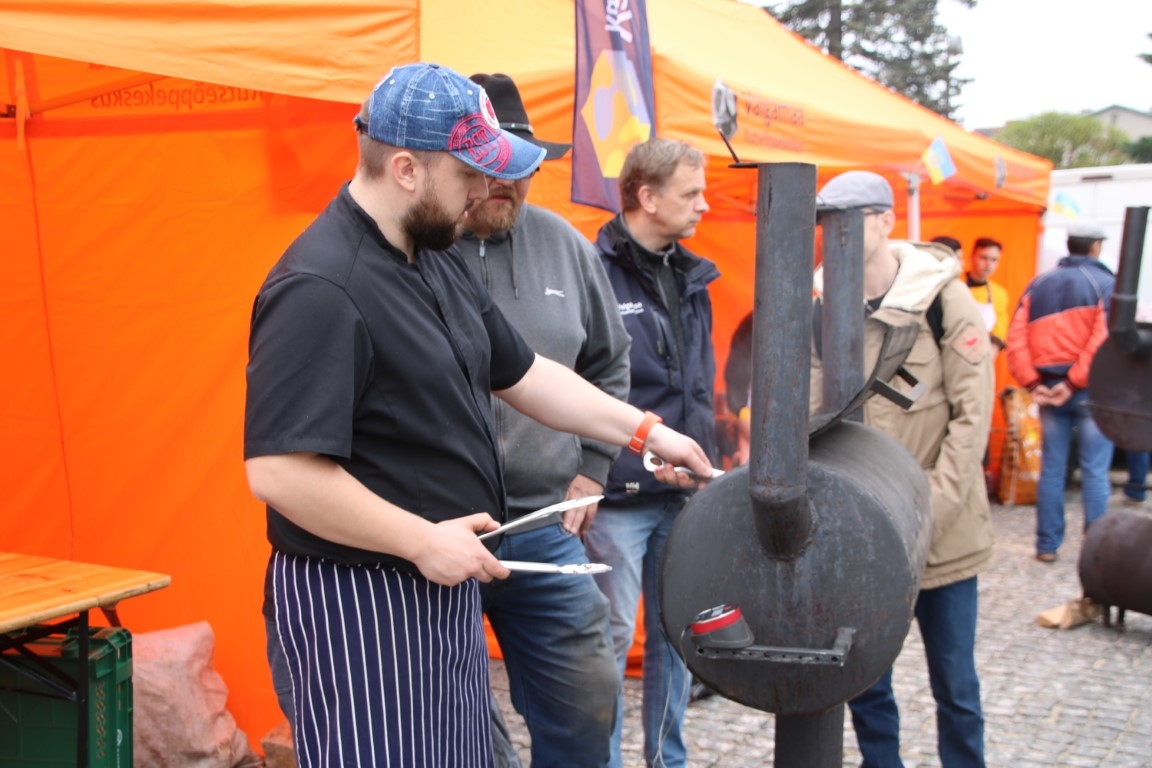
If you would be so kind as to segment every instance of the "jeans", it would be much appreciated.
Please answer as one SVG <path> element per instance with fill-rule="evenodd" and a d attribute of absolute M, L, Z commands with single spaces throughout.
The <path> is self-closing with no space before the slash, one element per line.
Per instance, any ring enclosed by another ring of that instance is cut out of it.
<path fill-rule="evenodd" d="M 1078 391 L 1062 406 L 1040 406 L 1040 417 L 1042 432 L 1041 472 L 1037 487 L 1036 553 L 1055 553 L 1063 542 L 1065 530 L 1064 500 L 1069 449 L 1075 431 L 1077 437 L 1085 529 L 1106 512 L 1111 487 L 1108 475 L 1112 459 L 1113 445 L 1094 422 L 1087 407 L 1087 390 Z"/>
<path fill-rule="evenodd" d="M 619 678 L 623 679 L 629 649 L 633 643 L 638 601 L 643 593 L 645 629 L 642 714 L 645 759 L 649 768 L 680 768 L 686 765 L 687 752 L 682 733 L 683 720 L 689 699 L 691 677 L 681 658 L 665 636 L 660 620 L 658 597 L 660 572 L 665 544 L 673 523 L 686 502 L 677 500 L 634 507 L 612 508 L 601 507 L 591 529 L 585 536 L 585 545 L 592 560 L 610 565 L 614 570 L 594 577 L 611 604 L 611 630 Z M 621 768 L 622 714 L 613 733 L 611 768 Z M 623 712 L 622 692 L 617 706 Z"/>
<path fill-rule="evenodd" d="M 531 763 L 534 768 L 604 766 L 608 762 L 610 741 L 615 723 L 620 684 L 609 636 L 609 604 L 590 575 L 515 572 L 507 579 L 481 585 L 481 603 L 503 652 L 513 707 L 523 716 L 531 738 Z M 499 559 L 565 564 L 589 562 L 582 541 L 556 524 L 523 533 L 505 536 L 495 552 Z"/>
<path fill-rule="evenodd" d="M 1124 493 L 1127 497 L 1139 501 L 1144 501 L 1147 496 L 1146 486 L 1150 462 L 1150 451 L 1135 451 L 1127 450 L 1126 459 L 1128 475 L 1128 481 L 1124 489 Z"/>
<path fill-rule="evenodd" d="M 512 742 L 511 737 L 496 700 L 494 693 L 490 691 L 490 702 L 493 749 L 493 768 L 523 768 L 516 749 Z"/>
<path fill-rule="evenodd" d="M 974 654 L 977 610 L 977 578 L 972 578 L 939 588 L 920 591 L 915 608 L 915 614 L 923 640 L 931 688 L 937 707 L 936 711 L 938 752 L 943 768 L 984 768 L 984 726 Z M 892 688 L 892 673 L 890 669 L 877 683 L 848 703 L 859 747 L 863 756 L 862 768 L 900 768 L 899 714 Z"/>
<path fill-rule="evenodd" d="M 271 673 L 274 689 L 280 709 L 286 718 L 290 728 L 294 721 L 293 687 L 289 669 L 288 661 L 282 646 L 275 619 L 266 616 L 264 620 L 266 633 L 266 652 Z"/>

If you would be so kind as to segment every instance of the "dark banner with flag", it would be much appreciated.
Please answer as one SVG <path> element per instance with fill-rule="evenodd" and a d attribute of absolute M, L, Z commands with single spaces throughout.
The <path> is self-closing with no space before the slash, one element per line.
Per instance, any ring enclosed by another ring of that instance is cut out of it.
<path fill-rule="evenodd" d="M 647 140 L 655 131 L 654 92 L 645 0 L 576 0 L 576 71 L 572 166 L 572 201 L 616 212 L 620 210 L 618 178 L 625 156 L 632 147 Z"/>

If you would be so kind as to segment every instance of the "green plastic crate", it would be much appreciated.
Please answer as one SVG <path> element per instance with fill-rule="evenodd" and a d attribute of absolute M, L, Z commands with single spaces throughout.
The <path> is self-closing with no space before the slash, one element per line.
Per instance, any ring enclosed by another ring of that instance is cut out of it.
<path fill-rule="evenodd" d="M 0 765 L 4 768 L 61 768 L 76 765 L 77 712 L 75 703 L 60 698 L 45 685 L 0 664 Z M 88 726 L 89 732 L 88 768 L 133 768 L 131 635 L 126 629 L 94 627 L 89 630 L 88 678 L 89 682 Z M 42 660 L 76 679 L 78 670 L 79 637 L 75 629 L 66 636 L 51 636 L 27 645 Z M 4 657 L 25 668 L 32 664 L 10 650 Z"/>

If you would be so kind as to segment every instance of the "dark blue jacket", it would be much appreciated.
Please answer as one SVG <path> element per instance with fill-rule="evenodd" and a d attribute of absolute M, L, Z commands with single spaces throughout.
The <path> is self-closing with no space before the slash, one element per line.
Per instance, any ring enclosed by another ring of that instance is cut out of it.
<path fill-rule="evenodd" d="M 684 336 L 684 359 L 677 359 L 677 346 L 671 317 L 658 285 L 656 271 L 660 264 L 634 242 L 619 216 L 602 226 L 595 243 L 610 280 L 625 327 L 631 336 L 631 385 L 628 399 L 635 407 L 659 414 L 666 425 L 695 439 L 715 463 L 716 454 L 714 390 L 715 364 L 712 340 L 712 309 L 707 285 L 721 275 L 715 265 L 677 244 L 667 261 L 677 276 L 682 298 L 679 310 Z M 651 472 L 644 470 L 640 457 L 625 449 L 612 465 L 605 491 L 607 505 L 633 505 L 685 496 L 683 491 L 656 481 Z"/>

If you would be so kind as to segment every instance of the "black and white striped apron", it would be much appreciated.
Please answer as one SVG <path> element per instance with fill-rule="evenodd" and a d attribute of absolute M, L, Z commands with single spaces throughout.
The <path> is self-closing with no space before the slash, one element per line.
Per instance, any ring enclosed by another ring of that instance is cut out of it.
<path fill-rule="evenodd" d="M 395 768 L 489 768 L 492 764 L 487 647 L 482 625 L 478 583 L 471 579 L 453 587 L 443 587 L 418 576 L 383 567 L 346 566 L 327 560 L 277 554 L 273 553 L 272 586 L 276 622 L 293 683 L 295 749 L 299 768 L 331 768 L 349 766 L 391 766 Z"/>

